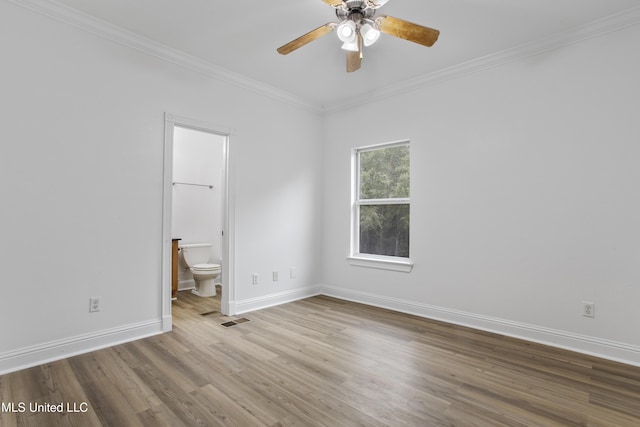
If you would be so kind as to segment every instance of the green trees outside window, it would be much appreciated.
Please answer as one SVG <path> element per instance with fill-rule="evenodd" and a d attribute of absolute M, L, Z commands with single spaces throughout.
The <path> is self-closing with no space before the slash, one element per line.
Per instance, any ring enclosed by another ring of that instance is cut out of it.
<path fill-rule="evenodd" d="M 410 154 L 408 142 L 378 147 L 356 150 L 357 180 L 356 213 L 356 226 L 358 243 L 357 250 L 358 254 L 369 254 L 409 258 L 410 198 Z"/>

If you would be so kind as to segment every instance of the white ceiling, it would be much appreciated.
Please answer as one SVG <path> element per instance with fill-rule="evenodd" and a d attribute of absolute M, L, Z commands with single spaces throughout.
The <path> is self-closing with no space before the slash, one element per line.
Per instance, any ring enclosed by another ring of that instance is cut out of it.
<path fill-rule="evenodd" d="M 335 10 L 320 0 L 239 1 L 199 0 L 110 0 L 106 1 L 56 0 L 62 4 L 175 49 L 222 68 L 287 92 L 318 106 L 332 105 L 353 96 L 357 96 L 493 54 L 557 35 L 623 12 L 637 14 L 637 0 L 391 0 L 377 12 L 393 16 L 440 30 L 440 39 L 430 48 L 383 34 L 376 44 L 365 49 L 362 68 L 354 73 L 345 73 L 345 54 L 335 34 L 331 33 L 286 56 L 278 55 L 276 48 L 323 24 L 336 21 Z"/>

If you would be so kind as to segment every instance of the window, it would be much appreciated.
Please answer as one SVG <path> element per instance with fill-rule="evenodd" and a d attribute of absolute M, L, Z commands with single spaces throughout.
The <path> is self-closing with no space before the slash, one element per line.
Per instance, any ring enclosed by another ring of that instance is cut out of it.
<path fill-rule="evenodd" d="M 410 271 L 411 267 L 409 244 L 410 232 L 410 149 L 408 140 L 375 146 L 354 149 L 353 162 L 353 177 L 354 184 L 352 210 L 352 223 L 351 264 L 404 271 Z"/>

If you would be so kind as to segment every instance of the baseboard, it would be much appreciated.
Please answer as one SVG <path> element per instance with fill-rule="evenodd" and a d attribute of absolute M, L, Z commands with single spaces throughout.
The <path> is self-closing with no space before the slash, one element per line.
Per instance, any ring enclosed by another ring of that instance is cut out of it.
<path fill-rule="evenodd" d="M 195 282 L 192 278 L 187 280 L 179 280 L 178 283 L 178 291 L 188 290 L 193 289 L 195 289 Z"/>
<path fill-rule="evenodd" d="M 178 282 L 178 291 L 181 292 L 179 291 L 191 290 L 196 289 L 195 282 L 192 278 L 191 280 L 182 280 Z M 221 282 L 216 278 L 214 281 L 215 285 L 220 286 L 222 286 Z"/>
<path fill-rule="evenodd" d="M 320 286 L 313 286 L 311 287 L 301 288 L 280 292 L 259 297 L 242 300 L 237 300 L 233 302 L 236 314 L 240 314 L 277 305 L 302 299 L 318 295 L 320 294 Z"/>
<path fill-rule="evenodd" d="M 640 366 L 640 347 L 632 345 L 579 334 L 486 316 L 384 296 L 331 286 L 323 285 L 321 289 L 321 294 L 341 299 L 383 308 L 427 318 L 437 320 L 512 337 L 581 353 L 636 366 Z"/>
<path fill-rule="evenodd" d="M 236 314 L 244 313 L 322 294 L 341 299 L 383 308 L 513 337 L 591 355 L 640 367 L 640 347 L 628 344 L 522 323 L 496 318 L 374 294 L 325 285 L 290 290 L 259 297 L 230 302 Z M 0 375 L 20 370 L 123 343 L 159 334 L 170 329 L 170 318 L 128 325 L 20 349 L 0 354 Z"/>
<path fill-rule="evenodd" d="M 100 331 L 94 333 L 81 335 L 61 340 L 53 341 L 0 354 L 0 375 L 20 370 L 85 353 L 162 333 L 164 321 L 160 320 L 148 321 Z"/>
<path fill-rule="evenodd" d="M 172 315 L 166 315 L 162 317 L 162 332 L 168 332 L 172 330 Z"/>

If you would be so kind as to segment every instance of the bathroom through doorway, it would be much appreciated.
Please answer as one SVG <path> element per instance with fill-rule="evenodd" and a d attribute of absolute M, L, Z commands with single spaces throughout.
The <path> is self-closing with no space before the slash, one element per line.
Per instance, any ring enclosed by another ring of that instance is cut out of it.
<path fill-rule="evenodd" d="M 229 247 L 234 233 L 229 225 L 230 213 L 229 206 L 228 177 L 230 129 L 219 126 L 165 114 L 164 200 L 163 216 L 163 329 L 171 330 L 171 281 L 172 260 L 171 246 L 172 240 L 179 239 L 179 246 L 206 246 L 207 255 L 196 271 L 180 255 L 178 265 L 178 291 L 188 290 L 204 298 L 212 296 L 211 292 L 221 292 L 220 309 L 224 315 L 233 314 L 230 305 L 234 294 L 232 264 Z M 199 270 L 206 265 L 216 269 L 217 274 L 209 276 Z"/>

